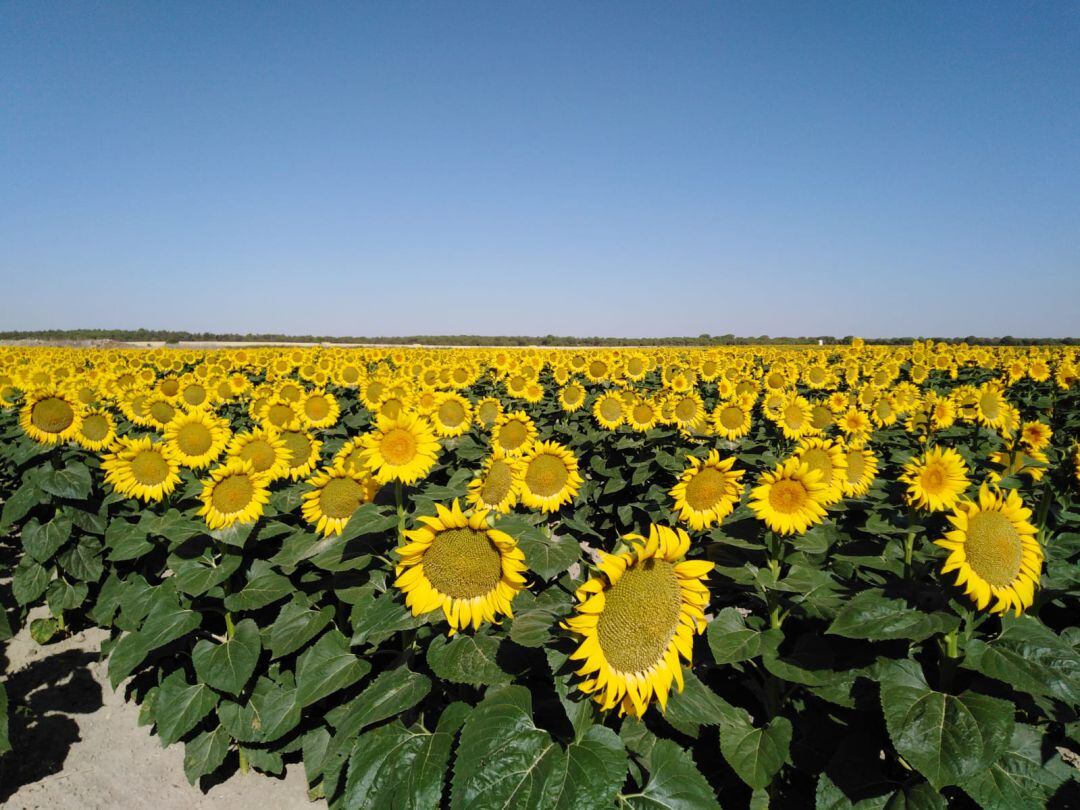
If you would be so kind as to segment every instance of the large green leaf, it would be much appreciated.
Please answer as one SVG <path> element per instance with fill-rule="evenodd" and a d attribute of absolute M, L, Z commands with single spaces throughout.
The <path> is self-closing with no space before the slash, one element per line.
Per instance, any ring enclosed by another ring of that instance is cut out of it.
<path fill-rule="evenodd" d="M 333 608 L 329 606 L 316 610 L 295 602 L 290 602 L 283 606 L 277 618 L 270 628 L 269 648 L 274 659 L 290 654 L 302 648 L 325 628 L 331 621 L 333 614 Z"/>
<path fill-rule="evenodd" d="M 42 492 L 38 486 L 36 478 L 28 477 L 20 486 L 5 502 L 0 517 L 0 533 L 6 532 L 7 528 L 23 519 L 31 510 L 43 500 Z"/>
<path fill-rule="evenodd" d="M 297 699 L 300 705 L 305 707 L 327 696 L 360 680 L 371 668 L 370 663 L 361 660 L 350 652 L 348 640 L 337 630 L 331 630 L 297 659 Z"/>
<path fill-rule="evenodd" d="M 424 675 L 412 672 L 405 665 L 382 673 L 356 697 L 348 703 L 328 713 L 328 718 L 334 726 L 338 735 L 351 736 L 370 726 L 408 710 L 425 698 L 431 689 L 431 680 Z"/>
<path fill-rule="evenodd" d="M 242 705 L 230 700 L 222 700 L 218 707 L 218 715 L 230 735 L 238 741 L 248 743 L 271 743 L 289 732 L 299 724 L 301 717 L 301 707 L 297 700 L 296 689 L 290 674 L 276 681 L 266 677 L 260 677 L 246 703 Z"/>
<path fill-rule="evenodd" d="M 535 648 L 542 647 L 550 640 L 560 618 L 570 612 L 571 605 L 570 596 L 560 588 L 553 587 L 543 590 L 537 597 L 527 590 L 518 594 L 513 603 L 514 616 L 510 621 L 510 637 L 516 643 L 522 646 Z"/>
<path fill-rule="evenodd" d="M 1011 738 L 1014 720 L 1014 707 L 1009 702 L 968 691 L 956 696 L 930 690 L 919 663 L 909 660 L 888 662 L 883 669 L 880 680 L 880 699 L 890 737 L 897 751 L 938 790 L 967 780 L 996 761 Z"/>
<path fill-rule="evenodd" d="M 731 723 L 740 724 L 749 724 L 749 719 L 745 711 L 734 707 L 701 682 L 690 669 L 683 672 L 684 686 L 682 691 L 673 688 L 670 692 L 664 718 L 677 730 L 691 737 L 697 737 L 701 726 L 717 726 Z"/>
<path fill-rule="evenodd" d="M 1047 806 L 1051 796 L 1067 780 L 1077 778 L 1075 770 L 1063 762 L 1051 745 L 1044 745 L 1043 735 L 1037 728 L 1017 723 L 1005 752 L 996 762 L 962 782 L 960 787 L 985 810 L 1038 810 Z"/>
<path fill-rule="evenodd" d="M 497 521 L 496 527 L 517 540 L 519 546 L 525 555 L 529 571 L 537 573 L 543 580 L 549 580 L 566 570 L 572 564 L 580 559 L 581 550 L 577 541 L 569 535 L 555 536 L 545 527 L 532 525 L 519 516 L 510 516 Z"/>
<path fill-rule="evenodd" d="M 450 639 L 440 635 L 432 638 L 427 650 L 427 661 L 433 672 L 441 679 L 456 683 L 475 685 L 492 685 L 509 683 L 513 677 L 498 664 L 497 657 L 500 641 L 489 635 L 458 634 Z"/>
<path fill-rule="evenodd" d="M 976 638 L 968 643 L 962 666 L 1009 684 L 1018 690 L 1041 696 L 1052 696 L 1075 706 L 1080 705 L 1080 653 L 1035 618 L 1027 616 L 1003 618 L 1001 635 L 987 643 Z"/>
<path fill-rule="evenodd" d="M 49 471 L 39 479 L 39 486 L 41 490 L 56 497 L 74 500 L 81 500 L 86 498 L 90 493 L 92 486 L 90 471 L 85 465 L 79 462 L 74 462 L 62 469 Z"/>
<path fill-rule="evenodd" d="M 397 514 L 382 515 L 376 503 L 362 504 L 353 514 L 335 543 L 343 545 L 356 538 L 384 532 L 396 527 L 397 523 Z"/>
<path fill-rule="evenodd" d="M 747 717 L 742 722 L 722 724 L 720 728 L 720 748 L 724 757 L 741 779 L 754 789 L 764 789 L 768 787 L 779 770 L 789 759 L 789 751 L 792 733 L 792 725 L 786 717 L 774 717 L 765 727 L 754 727 Z"/>
<path fill-rule="evenodd" d="M 119 519 L 115 519 L 109 523 L 105 536 L 105 542 L 109 550 L 108 559 L 115 562 L 129 561 L 141 558 L 154 549 L 154 545 L 149 541 L 147 532 L 141 523 L 133 523 Z"/>
<path fill-rule="evenodd" d="M 734 608 L 729 607 L 721 610 L 709 624 L 706 631 L 706 636 L 715 660 L 717 664 L 729 664 L 752 659 L 766 651 L 775 650 L 782 639 L 782 634 L 777 629 L 763 632 L 748 627 L 742 615 Z"/>
<path fill-rule="evenodd" d="M 200 625 L 203 616 L 197 612 L 179 607 L 176 603 L 174 593 L 163 589 L 155 594 L 153 604 L 141 628 L 122 637 L 112 650 L 109 661 L 109 678 L 114 689 L 127 677 L 137 669 L 151 652 L 189 633 Z"/>
<path fill-rule="evenodd" d="M 533 722 L 530 692 L 523 687 L 510 686 L 492 690 L 472 713 L 463 728 L 454 770 L 451 808 L 455 810 L 515 807 L 534 808 L 609 807 L 625 775 L 625 757 L 620 739 L 603 727 L 593 727 L 568 749 L 564 749 Z"/>
<path fill-rule="evenodd" d="M 69 518 L 58 515 L 43 525 L 36 519 L 31 519 L 23 528 L 21 534 L 22 543 L 28 555 L 39 563 L 47 563 L 71 536 L 72 528 L 72 522 Z"/>
<path fill-rule="evenodd" d="M 908 607 L 903 600 L 886 597 L 880 589 L 868 589 L 857 594 L 846 602 L 826 632 L 854 639 L 877 641 L 900 639 L 919 641 L 938 633 L 945 633 L 959 626 L 959 617 L 943 612 L 928 613 Z"/>
<path fill-rule="evenodd" d="M 378 645 L 401 630 L 414 629 L 424 624 L 426 620 L 424 616 L 415 616 L 391 593 L 385 593 L 377 596 L 373 594 L 365 597 L 354 605 L 350 617 L 353 630 L 351 644 L 356 645 L 367 644 Z"/>
<path fill-rule="evenodd" d="M 70 547 L 59 555 L 58 560 L 62 568 L 69 574 L 77 579 L 87 582 L 97 582 L 101 577 L 104 571 L 104 562 L 102 558 L 102 545 L 90 535 L 83 535 L 74 546 Z"/>
<path fill-rule="evenodd" d="M 211 732 L 203 732 L 187 743 L 185 747 L 184 762 L 184 770 L 189 783 L 195 784 L 200 777 L 208 775 L 217 769 L 224 761 L 229 749 L 230 739 L 229 733 L 220 726 Z"/>
<path fill-rule="evenodd" d="M 464 703 L 451 703 L 443 712 L 434 733 L 418 727 L 408 728 L 396 721 L 369 732 L 357 739 L 349 764 L 342 806 L 350 810 L 354 808 L 392 808 L 404 810 L 424 810 L 440 806 L 446 775 L 446 769 L 454 737 L 470 708 Z"/>
<path fill-rule="evenodd" d="M 45 593 L 50 579 L 50 572 L 27 556 L 21 559 L 15 569 L 12 576 L 12 592 L 17 603 L 24 606 L 33 603 Z"/>
<path fill-rule="evenodd" d="M 236 624 L 234 635 L 223 643 L 217 644 L 205 639 L 199 641 L 193 649 L 192 658 L 196 673 L 201 680 L 211 687 L 233 695 L 238 695 L 250 679 L 255 670 L 261 650 L 260 629 L 253 619 L 245 619 Z"/>
<path fill-rule="evenodd" d="M 183 670 L 176 670 L 162 682 L 157 692 L 154 709 L 158 733 L 164 745 L 169 745 L 179 740 L 194 728 L 196 724 L 209 714 L 217 704 L 217 697 L 212 690 L 202 683 L 191 684 L 187 683 Z"/>
<path fill-rule="evenodd" d="M 641 792 L 623 796 L 624 802 L 637 810 L 707 810 L 720 807 L 713 790 L 697 768 L 691 756 L 672 741 L 660 740 L 653 746 L 650 755 L 649 781 Z"/>
<path fill-rule="evenodd" d="M 270 570 L 265 570 L 247 583 L 240 592 L 232 594 L 225 599 L 224 603 L 227 610 L 234 611 L 254 610 L 273 603 L 293 593 L 295 587 L 287 577 Z"/>

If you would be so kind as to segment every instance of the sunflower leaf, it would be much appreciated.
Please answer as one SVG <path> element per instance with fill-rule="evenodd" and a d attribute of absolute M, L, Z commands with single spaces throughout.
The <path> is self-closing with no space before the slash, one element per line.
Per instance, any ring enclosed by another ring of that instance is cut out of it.
<path fill-rule="evenodd" d="M 511 674 L 507 673 L 497 661 L 500 641 L 492 636 L 476 634 L 458 634 L 452 640 L 440 635 L 432 639 L 427 650 L 427 661 L 435 675 L 447 681 L 472 685 L 495 685 L 508 683 L 513 679 Z"/>
<path fill-rule="evenodd" d="M 931 613 L 909 608 L 903 600 L 886 597 L 881 589 L 869 589 L 852 596 L 841 609 L 826 632 L 848 638 L 875 641 L 902 639 L 920 641 L 936 634 L 948 632 L 959 626 L 959 617 L 942 611 Z"/>
<path fill-rule="evenodd" d="M 706 810 L 720 807 L 712 788 L 698 769 L 691 755 L 669 740 L 659 740 L 651 749 L 650 756 L 649 781 L 640 793 L 621 796 L 624 802 L 636 810 Z"/>

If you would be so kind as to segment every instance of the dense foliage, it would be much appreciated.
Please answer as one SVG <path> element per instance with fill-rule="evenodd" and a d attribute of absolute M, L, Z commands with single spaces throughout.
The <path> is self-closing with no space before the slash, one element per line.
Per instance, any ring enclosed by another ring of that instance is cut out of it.
<path fill-rule="evenodd" d="M 1080 802 L 1075 773 L 1060 752 L 1080 750 L 1080 454 L 1080 392 L 1076 350 L 992 348 L 919 343 L 897 349 L 856 343 L 823 349 L 491 350 L 352 349 L 116 350 L 0 348 L 0 530 L 20 551 L 11 579 L 17 623 L 0 613 L 0 639 L 25 622 L 43 645 L 87 623 L 109 628 L 109 678 L 141 706 L 140 718 L 167 744 L 183 743 L 186 776 L 194 782 L 224 768 L 281 774 L 287 761 L 302 760 L 312 794 L 337 807 L 819 807 L 1039 807 Z"/>

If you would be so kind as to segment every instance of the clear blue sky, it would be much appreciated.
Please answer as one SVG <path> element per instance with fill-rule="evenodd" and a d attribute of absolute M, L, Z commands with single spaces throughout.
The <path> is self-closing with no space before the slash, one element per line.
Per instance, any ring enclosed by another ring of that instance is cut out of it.
<path fill-rule="evenodd" d="M 129 327 L 372 335 L 432 333 L 620 335 L 797 334 L 1065 336 L 1080 334 L 1080 4 L 1045 2 L 721 2 L 58 3 L 29 1 L 0 3 L 0 328 Z"/>

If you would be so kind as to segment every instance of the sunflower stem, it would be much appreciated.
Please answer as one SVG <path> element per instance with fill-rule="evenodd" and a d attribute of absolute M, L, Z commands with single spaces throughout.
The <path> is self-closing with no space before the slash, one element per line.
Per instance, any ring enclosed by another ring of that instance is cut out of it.
<path fill-rule="evenodd" d="M 403 485 L 400 480 L 395 480 L 394 485 L 395 497 L 398 519 L 398 532 L 399 542 L 403 535 L 405 527 L 406 512 L 404 502 Z"/>
<path fill-rule="evenodd" d="M 247 774 L 249 771 L 249 761 L 245 751 L 241 748 L 238 747 L 239 763 L 239 768 L 242 774 Z"/>
<path fill-rule="evenodd" d="M 225 611 L 224 617 L 226 626 L 227 636 L 228 639 L 233 639 L 235 632 L 235 628 L 231 612 Z"/>

